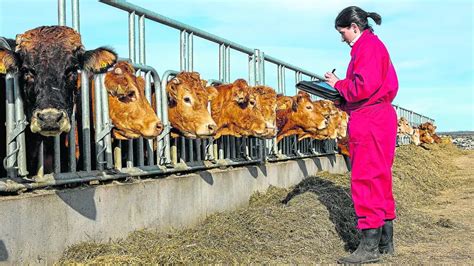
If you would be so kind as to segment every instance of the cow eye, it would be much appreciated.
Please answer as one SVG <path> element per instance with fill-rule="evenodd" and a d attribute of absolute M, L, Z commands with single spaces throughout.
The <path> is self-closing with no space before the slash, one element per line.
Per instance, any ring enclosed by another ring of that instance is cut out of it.
<path fill-rule="evenodd" d="M 253 106 L 254 104 L 255 106 L 255 101 L 254 100 L 250 100 L 249 103 L 249 104 Z"/>
<path fill-rule="evenodd" d="M 311 110 L 313 108 L 311 107 L 313 106 L 309 105 L 305 107 L 307 108 L 305 109 Z"/>
<path fill-rule="evenodd" d="M 191 103 L 191 101 L 190 97 L 187 96 L 183 98 L 184 102 L 189 103 Z"/>

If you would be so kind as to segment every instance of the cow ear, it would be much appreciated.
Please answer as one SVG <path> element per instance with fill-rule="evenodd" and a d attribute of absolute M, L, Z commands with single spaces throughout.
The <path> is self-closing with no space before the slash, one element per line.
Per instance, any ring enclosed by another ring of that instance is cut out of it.
<path fill-rule="evenodd" d="M 177 101 L 177 87 L 180 82 L 178 78 L 173 78 L 172 80 L 167 83 L 166 90 L 168 95 L 168 99 L 171 104 L 176 103 Z"/>
<path fill-rule="evenodd" d="M 19 62 L 18 58 L 14 52 L 2 49 L 0 49 L 0 74 L 15 73 L 18 71 L 19 67 Z"/>
<path fill-rule="evenodd" d="M 213 100 L 218 96 L 218 92 L 216 88 L 212 86 L 208 86 L 207 88 L 206 86 L 206 89 L 208 93 L 208 101 L 212 101 Z"/>
<path fill-rule="evenodd" d="M 101 73 L 105 72 L 108 68 L 112 67 L 117 61 L 117 55 L 111 48 L 101 47 L 94 50 L 90 50 L 85 52 L 82 56 L 82 68 L 87 71 L 90 71 L 94 73 Z"/>

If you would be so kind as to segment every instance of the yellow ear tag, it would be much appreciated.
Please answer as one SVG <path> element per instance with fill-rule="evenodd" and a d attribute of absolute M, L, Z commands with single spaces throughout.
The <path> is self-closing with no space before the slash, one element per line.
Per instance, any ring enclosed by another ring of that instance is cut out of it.
<path fill-rule="evenodd" d="M 102 68 L 106 68 L 108 64 L 106 62 L 102 62 L 100 65 L 101 70 Z"/>
<path fill-rule="evenodd" d="M 286 103 L 285 105 L 284 103 L 282 106 L 281 104 L 281 109 L 286 109 L 287 107 Z"/>
<path fill-rule="evenodd" d="M 2 64 L 0 64 L 0 74 L 6 74 L 6 67 Z"/>

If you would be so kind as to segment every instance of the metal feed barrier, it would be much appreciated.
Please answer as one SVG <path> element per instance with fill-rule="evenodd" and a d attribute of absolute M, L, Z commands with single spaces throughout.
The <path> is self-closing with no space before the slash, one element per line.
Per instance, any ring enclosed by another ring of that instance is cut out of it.
<path fill-rule="evenodd" d="M 35 173 L 27 173 L 26 158 L 27 149 L 24 134 L 26 123 L 17 75 L 6 77 L 6 157 L 2 158 L 5 171 L 0 179 L 0 192 L 13 192 L 49 186 L 83 182 L 111 180 L 137 176 L 152 176 L 230 166 L 257 164 L 268 161 L 276 161 L 334 154 L 338 148 L 335 140 L 322 141 L 310 139 L 298 141 L 296 136 L 288 136 L 277 144 L 276 139 L 266 140 L 250 137 L 237 138 L 228 136 L 222 137 L 218 140 L 208 139 L 195 140 L 182 137 L 170 139 L 171 126 L 168 117 L 166 83 L 177 74 L 177 70 L 167 70 L 161 77 L 154 68 L 146 64 L 145 43 L 146 45 L 145 26 L 146 20 L 180 30 L 180 71 L 193 71 L 193 38 L 198 37 L 218 45 L 219 61 L 219 79 L 209 79 L 209 82 L 229 83 L 231 70 L 230 51 L 234 50 L 247 56 L 248 66 L 248 80 L 250 85 L 265 85 L 265 62 L 275 64 L 277 68 L 277 92 L 286 94 L 286 71 L 294 71 L 295 84 L 305 78 L 309 80 L 320 80 L 325 78 L 272 57 L 257 49 L 251 49 L 129 3 L 123 1 L 101 0 L 100 2 L 128 12 L 128 22 L 129 58 L 121 59 L 130 61 L 137 71 L 136 75 L 145 78 L 145 96 L 151 102 L 153 82 L 155 91 L 156 111 L 164 126 L 163 133 L 155 139 L 156 150 L 153 146 L 153 140 L 138 139 L 112 142 L 111 133 L 112 125 L 108 112 L 108 96 L 104 86 L 104 74 L 94 75 L 95 91 L 95 103 L 94 107 L 96 114 L 94 124 L 90 125 L 90 116 L 89 103 L 91 98 L 88 75 L 84 70 L 81 74 L 81 98 L 82 108 L 80 114 L 73 113 L 71 130 L 67 137 L 70 144 L 65 155 L 60 152 L 65 149 L 60 137 L 54 137 L 53 173 L 44 173 L 44 178 L 33 183 L 29 178 Z M 407 118 L 412 125 L 433 120 L 402 108 L 395 106 L 400 117 L 410 114 Z M 82 122 L 77 131 L 81 133 L 80 162 L 76 160 L 75 132 L 77 116 L 81 117 Z M 72 0 L 72 27 L 79 32 L 79 0 Z M 66 4 L 64 0 L 58 0 L 58 25 L 66 25 Z M 43 153 L 40 152 L 38 167 L 43 170 L 44 162 Z M 67 158 L 67 167 L 61 164 L 61 158 Z M 138 16 L 138 30 L 135 24 Z M 136 44 L 138 33 L 138 49 Z"/>

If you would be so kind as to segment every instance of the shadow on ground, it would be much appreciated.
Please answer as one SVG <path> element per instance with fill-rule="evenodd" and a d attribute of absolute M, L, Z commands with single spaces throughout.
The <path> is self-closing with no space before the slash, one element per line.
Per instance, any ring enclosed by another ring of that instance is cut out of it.
<path fill-rule="evenodd" d="M 286 197 L 282 202 L 282 203 L 286 204 L 298 195 L 309 192 L 317 195 L 319 201 L 325 206 L 329 213 L 329 218 L 334 225 L 339 237 L 345 242 L 345 249 L 349 251 L 353 250 L 357 247 L 359 240 L 359 235 L 358 231 L 355 227 L 356 219 L 353 209 L 353 204 L 350 195 L 350 189 L 336 184 L 329 180 L 316 176 L 307 178 L 297 185 Z"/>

